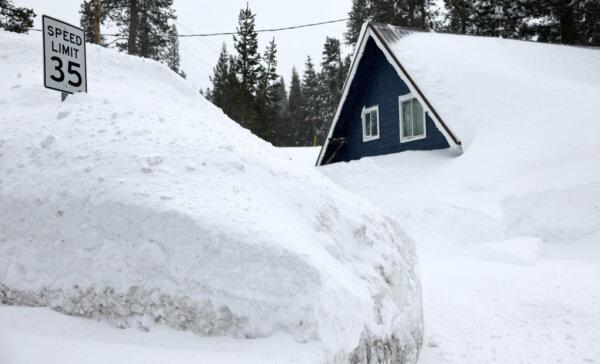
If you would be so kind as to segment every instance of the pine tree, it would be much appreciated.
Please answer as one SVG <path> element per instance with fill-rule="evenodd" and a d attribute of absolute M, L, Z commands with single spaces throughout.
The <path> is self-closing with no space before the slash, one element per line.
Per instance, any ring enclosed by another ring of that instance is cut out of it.
<path fill-rule="evenodd" d="M 473 34 L 473 15 L 474 13 L 473 2 L 469 0 L 445 0 L 445 8 L 447 9 L 446 18 L 447 26 L 446 24 L 446 29 L 450 31 L 465 34 Z"/>
<path fill-rule="evenodd" d="M 259 77 L 256 95 L 258 104 L 267 108 L 274 108 L 277 101 L 276 82 L 278 78 L 277 69 L 277 49 L 274 38 L 272 39 L 265 51 L 262 59 L 263 63 L 259 69 Z"/>
<path fill-rule="evenodd" d="M 277 108 L 280 119 L 284 119 L 286 117 L 286 113 L 288 106 L 288 94 L 286 88 L 285 81 L 283 77 L 284 76 L 280 76 L 279 81 L 275 85 L 275 91 L 277 95 Z"/>
<path fill-rule="evenodd" d="M 575 3 L 576 6 L 575 11 L 577 23 L 577 31 L 580 44 L 594 46 L 600 46 L 600 1 L 596 0 L 582 0 Z"/>
<path fill-rule="evenodd" d="M 289 126 L 286 135 L 289 145 L 306 145 L 307 140 L 306 139 L 308 128 L 305 118 L 304 107 L 304 96 L 302 91 L 302 87 L 299 75 L 294 66 L 292 71 L 289 95 L 288 100 Z"/>
<path fill-rule="evenodd" d="M 164 61 L 166 50 L 169 46 L 171 27 L 171 22 L 176 19 L 175 13 L 173 9 L 173 0 L 119 0 L 118 11 L 112 18 L 119 27 L 121 33 L 128 41 L 117 43 L 117 47 L 122 50 L 126 51 L 130 54 L 153 59 L 160 61 Z"/>
<path fill-rule="evenodd" d="M 212 84 L 212 89 L 210 93 L 210 100 L 218 107 L 219 107 L 225 111 L 228 98 L 227 94 L 228 92 L 230 71 L 229 66 L 230 61 L 228 51 L 225 43 L 223 43 L 219 57 L 216 65 L 213 69 L 213 75 L 209 77 Z"/>
<path fill-rule="evenodd" d="M 226 107 L 224 110 L 231 119 L 239 122 L 242 118 L 242 108 L 239 107 L 242 103 L 241 98 L 243 94 L 241 82 L 240 81 L 236 70 L 237 60 L 235 56 L 229 55 L 226 94 L 226 98 L 225 103 Z"/>
<path fill-rule="evenodd" d="M 348 15 L 349 19 L 345 36 L 347 44 L 354 44 L 357 40 L 362 25 L 364 21 L 368 20 L 400 26 L 410 27 L 424 29 L 430 29 L 429 19 L 432 15 L 433 9 L 432 0 L 353 0 L 351 10 Z"/>
<path fill-rule="evenodd" d="M 324 125 L 321 110 L 321 102 L 319 84 L 319 77 L 314 67 L 314 65 L 310 56 L 308 56 L 305 65 L 302 83 L 302 87 L 304 94 L 304 106 L 306 123 L 309 127 L 309 141 L 312 146 L 316 145 L 319 139 L 319 135 L 323 134 Z"/>
<path fill-rule="evenodd" d="M 260 66 L 260 56 L 258 52 L 258 35 L 255 29 L 255 16 L 247 5 L 246 9 L 240 10 L 238 21 L 237 33 L 233 38 L 235 48 L 237 52 L 235 67 L 240 83 L 240 114 L 241 118 L 238 121 L 244 126 L 251 126 L 254 119 L 253 111 L 254 109 L 254 101 L 259 74 Z"/>
<path fill-rule="evenodd" d="M 82 2 L 80 9 L 80 23 L 85 33 L 87 42 L 101 45 L 105 43 L 105 39 L 101 33 L 101 26 L 107 18 L 115 16 L 115 11 L 116 11 L 125 5 L 124 0 L 87 0 Z"/>
<path fill-rule="evenodd" d="M 186 78 L 186 73 L 181 69 L 180 64 L 179 43 L 179 39 L 177 29 L 175 25 L 171 25 L 168 34 L 168 41 L 164 56 L 161 57 L 169 68 L 181 76 L 181 77 Z"/>
<path fill-rule="evenodd" d="M 322 104 L 321 114 L 323 122 L 323 127 L 320 132 L 318 138 L 318 143 L 323 143 L 325 136 L 324 130 L 328 130 L 333 118 L 340 99 L 346 73 L 346 64 L 342 59 L 339 39 L 327 37 L 324 47 L 321 65 L 320 84 L 321 106 Z"/>
<path fill-rule="evenodd" d="M 278 113 L 277 106 L 278 97 L 276 85 L 278 77 L 277 70 L 277 50 L 275 40 L 272 39 L 265 51 L 262 59 L 263 61 L 259 69 L 259 76 L 256 94 L 257 120 L 256 134 L 267 141 L 274 142 L 277 133 L 276 124 Z"/>
<path fill-rule="evenodd" d="M 351 11 L 348 14 L 348 19 L 347 30 L 344 35 L 347 44 L 354 44 L 357 42 L 360 31 L 362 26 L 364 22 L 368 20 L 372 15 L 369 10 L 369 0 L 353 0 Z"/>
<path fill-rule="evenodd" d="M 280 146 L 284 146 L 291 145 L 287 139 L 288 131 L 290 120 L 288 109 L 288 95 L 284 79 L 281 75 L 275 86 L 275 91 L 277 95 L 276 112 L 277 115 L 276 120 L 276 135 L 274 139 L 274 145 Z"/>
<path fill-rule="evenodd" d="M 22 7 L 16 7 L 13 5 L 11 0 L 0 0 L 0 27 L 8 31 L 20 33 L 26 33 L 33 25 L 33 19 L 36 15 L 33 9 Z"/>
<path fill-rule="evenodd" d="M 211 90 L 207 90 L 206 94 L 208 99 L 218 107 L 222 109 L 225 114 L 234 120 L 239 120 L 240 115 L 239 108 L 239 94 L 240 85 L 235 70 L 235 66 L 236 62 L 235 57 L 229 54 L 225 43 L 223 43 L 217 64 L 213 69 L 213 75 L 209 77 L 213 86 Z"/>

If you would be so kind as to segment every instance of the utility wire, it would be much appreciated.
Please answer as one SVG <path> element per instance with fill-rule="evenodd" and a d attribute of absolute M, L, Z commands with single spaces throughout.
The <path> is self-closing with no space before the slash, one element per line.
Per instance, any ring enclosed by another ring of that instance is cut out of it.
<path fill-rule="evenodd" d="M 210 39 L 201 38 L 197 38 L 197 40 L 201 42 L 200 43 L 204 45 L 217 54 L 220 52 L 218 48 L 214 43 L 210 41 Z M 175 24 L 179 27 L 180 27 L 190 32 L 196 33 L 197 31 L 193 30 L 195 29 L 190 28 L 183 24 L 175 20 Z"/>
<path fill-rule="evenodd" d="M 254 31 L 257 33 L 274 32 L 281 31 L 292 30 L 323 25 L 341 22 L 349 20 L 349 18 L 345 18 L 343 19 L 339 19 L 319 22 L 299 25 L 276 28 L 265 29 L 261 29 Z M 237 30 L 236 32 L 205 33 L 189 34 L 179 34 L 176 36 L 180 38 L 193 37 L 208 37 L 229 35 L 233 35 L 238 34 Z M 123 37 L 123 34 L 101 34 L 102 36 L 115 37 Z M 173 37 L 172 35 L 164 34 L 156 34 L 155 36 Z M 43 31 L 40 29 L 34 29 L 32 28 L 28 30 L 37 31 Z"/>
<path fill-rule="evenodd" d="M 254 31 L 257 33 L 272 32 L 290 30 L 317 26 L 334 23 L 350 20 L 347 18 L 342 19 L 332 20 L 314 23 L 292 26 L 277 28 L 265 29 L 261 29 Z M 178 35 L 181 37 L 207 37 L 229 35 L 234 35 L 239 33 L 237 32 L 223 32 L 221 33 L 208 33 L 192 34 L 188 34 Z"/>

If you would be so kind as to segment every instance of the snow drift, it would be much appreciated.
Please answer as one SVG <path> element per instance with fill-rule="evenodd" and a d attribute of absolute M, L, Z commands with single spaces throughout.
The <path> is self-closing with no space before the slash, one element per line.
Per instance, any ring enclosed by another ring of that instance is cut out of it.
<path fill-rule="evenodd" d="M 300 341 L 321 341 L 327 361 L 415 362 L 422 338 L 421 293 L 413 244 L 395 222 L 381 214 L 376 208 L 330 182 L 316 171 L 296 165 L 288 157 L 235 124 L 183 80 L 158 63 L 88 46 L 89 94 L 72 95 L 62 104 L 58 93 L 42 88 L 41 36 L 24 36 L 0 32 L 0 174 L 0 299 L 3 303 L 48 306 L 69 314 L 102 319 L 118 326 L 165 324 L 175 328 L 192 330 L 200 335 L 228 335 L 251 338 L 287 332 Z"/>

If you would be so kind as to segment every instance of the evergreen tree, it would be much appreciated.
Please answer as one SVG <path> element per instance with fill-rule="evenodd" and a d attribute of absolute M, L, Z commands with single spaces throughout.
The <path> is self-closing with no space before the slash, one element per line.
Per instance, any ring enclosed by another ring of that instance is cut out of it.
<path fill-rule="evenodd" d="M 323 127 L 318 136 L 318 143 L 323 143 L 325 136 L 324 130 L 328 130 L 333 118 L 339 102 L 347 70 L 347 65 L 342 59 L 339 39 L 327 37 L 324 47 L 321 65 L 320 84 L 321 106 L 322 104 L 321 114 L 323 122 Z"/>
<path fill-rule="evenodd" d="M 225 103 L 226 107 L 224 110 L 229 117 L 233 120 L 237 121 L 242 120 L 242 110 L 240 107 L 241 102 L 240 100 L 242 93 L 242 89 L 241 82 L 239 81 L 236 69 L 237 62 L 236 57 L 230 54 L 228 63 L 227 86 L 225 95 L 226 95 Z"/>
<path fill-rule="evenodd" d="M 33 9 L 22 7 L 16 7 L 13 5 L 11 0 L 0 0 L 0 27 L 8 31 L 20 33 L 26 33 L 33 25 L 33 19 L 36 15 Z"/>
<path fill-rule="evenodd" d="M 219 107 L 225 111 L 226 107 L 226 102 L 228 101 L 229 83 L 230 70 L 229 65 L 230 61 L 228 51 L 225 43 L 223 43 L 217 64 L 213 69 L 213 75 L 209 77 L 212 84 L 212 88 L 210 92 L 210 100 L 218 107 Z"/>
<path fill-rule="evenodd" d="M 306 145 L 306 141 L 307 131 L 309 131 L 308 124 L 305 119 L 304 106 L 304 96 L 302 91 L 302 87 L 299 75 L 294 66 L 292 71 L 289 95 L 288 101 L 289 125 L 286 137 L 289 145 Z"/>
<path fill-rule="evenodd" d="M 369 20 L 372 15 L 369 10 L 369 6 L 370 0 L 353 0 L 351 10 L 348 14 L 349 19 L 347 25 L 347 30 L 344 35 L 347 44 L 354 44 L 357 42 L 360 31 L 362 26 L 365 21 Z"/>
<path fill-rule="evenodd" d="M 575 12 L 577 21 L 578 35 L 580 44 L 594 46 L 600 46 L 600 1 L 596 0 L 582 0 L 575 3 L 576 7 Z"/>
<path fill-rule="evenodd" d="M 117 47 L 122 50 L 126 51 L 130 54 L 153 59 L 163 61 L 170 41 L 171 22 L 176 19 L 175 13 L 172 7 L 174 0 L 119 0 L 118 12 L 112 18 L 120 28 L 120 32 L 128 41 L 117 43 Z"/>
<path fill-rule="evenodd" d="M 263 59 L 263 63 L 259 69 L 259 78 L 257 90 L 257 100 L 258 104 L 269 109 L 272 108 L 274 109 L 277 102 L 276 82 L 278 78 L 277 69 L 277 50 L 274 38 L 269 44 L 264 53 Z"/>
<path fill-rule="evenodd" d="M 429 19 L 433 13 L 432 0 L 353 0 L 351 10 L 348 15 L 349 19 L 345 35 L 346 43 L 351 44 L 356 43 L 362 25 L 364 21 L 368 20 L 400 26 L 410 27 L 424 29 L 430 29 Z"/>
<path fill-rule="evenodd" d="M 86 41 L 92 43 L 101 45 L 105 43 L 105 40 L 101 33 L 101 26 L 107 18 L 113 17 L 116 15 L 113 13 L 125 5 L 124 0 L 87 0 L 82 2 L 80 9 L 80 24 L 84 31 L 86 36 Z"/>
<path fill-rule="evenodd" d="M 255 30 L 255 16 L 248 7 L 239 11 L 237 34 L 233 38 L 235 47 L 237 54 L 235 68 L 240 84 L 240 114 L 241 118 L 238 121 L 244 126 L 251 126 L 254 119 L 253 111 L 254 109 L 254 98 L 256 94 L 256 89 L 259 76 L 260 66 L 260 56 L 258 52 L 258 36 Z"/>
<path fill-rule="evenodd" d="M 445 7 L 447 11 L 446 16 L 446 30 L 453 32 L 465 34 L 469 34 L 473 33 L 473 17 L 474 11 L 473 2 L 469 0 L 445 0 Z"/>
<path fill-rule="evenodd" d="M 309 136 L 308 138 L 311 145 L 316 145 L 320 135 L 324 134 L 323 130 L 324 126 L 321 110 L 321 103 L 319 83 L 319 77 L 314 67 L 314 65 L 310 56 L 308 56 L 305 65 L 302 83 L 302 87 L 304 95 L 304 105 L 306 124 L 309 128 L 308 132 Z"/>
<path fill-rule="evenodd" d="M 239 120 L 239 82 L 235 70 L 235 57 L 229 54 L 225 43 L 223 43 L 217 64 L 213 69 L 213 75 L 209 77 L 213 86 L 211 90 L 207 90 L 206 94 L 208 99 L 218 107 L 222 109 L 224 113 L 234 120 Z"/>
<path fill-rule="evenodd" d="M 274 140 L 274 144 L 278 146 L 283 146 L 292 145 L 287 138 L 289 125 L 290 125 L 290 119 L 288 111 L 288 95 L 285 84 L 284 78 L 281 75 L 279 79 L 275 86 L 275 91 L 277 95 L 276 112 L 276 135 Z"/>
<path fill-rule="evenodd" d="M 259 77 L 256 95 L 257 117 L 257 121 L 256 134 L 264 139 L 268 141 L 274 142 L 277 133 L 276 124 L 278 113 L 277 97 L 278 97 L 276 84 L 278 79 L 277 70 L 277 58 L 276 60 L 277 50 L 275 42 L 273 38 L 264 52 L 263 61 L 259 69 Z"/>
<path fill-rule="evenodd" d="M 578 1 L 562 0 L 478 0 L 471 1 L 460 0 L 445 0 L 445 6 L 447 10 L 445 30 L 467 34 L 491 36 L 499 36 L 498 27 L 502 26 L 501 35 L 506 38 L 532 40 L 543 42 L 588 45 L 598 45 L 600 36 L 598 32 L 600 28 L 600 0 L 582 0 Z M 496 17 L 495 10 L 498 5 L 504 10 L 501 24 Z"/>
<path fill-rule="evenodd" d="M 182 77 L 186 79 L 186 74 L 180 67 L 179 41 L 178 33 L 175 25 L 171 25 L 168 34 L 168 41 L 164 56 L 162 58 L 167 66 Z"/>
<path fill-rule="evenodd" d="M 285 119 L 288 106 L 288 94 L 286 88 L 285 82 L 283 76 L 280 76 L 279 81 L 275 85 L 275 91 L 277 95 L 277 111 L 281 119 Z"/>

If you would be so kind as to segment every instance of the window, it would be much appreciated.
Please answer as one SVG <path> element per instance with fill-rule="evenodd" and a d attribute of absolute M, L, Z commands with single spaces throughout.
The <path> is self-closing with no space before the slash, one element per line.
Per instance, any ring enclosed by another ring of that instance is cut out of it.
<path fill-rule="evenodd" d="M 378 106 L 375 106 L 367 108 L 363 108 L 362 116 L 363 132 L 363 142 L 374 140 L 379 138 L 379 117 Z"/>
<path fill-rule="evenodd" d="M 404 142 L 426 138 L 425 117 L 425 112 L 420 102 L 410 94 L 405 96 L 400 97 L 399 101 L 400 105 L 400 124 L 401 142 Z"/>

